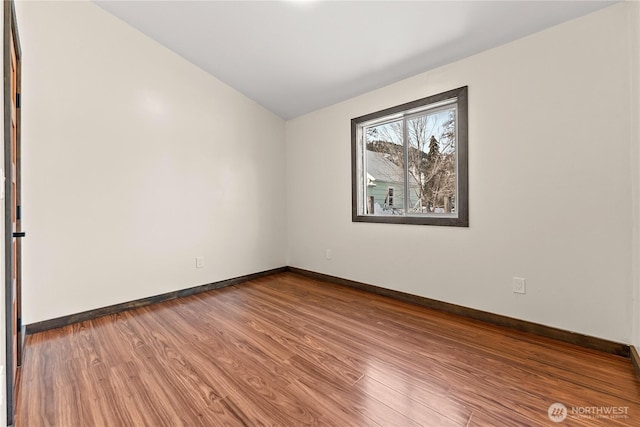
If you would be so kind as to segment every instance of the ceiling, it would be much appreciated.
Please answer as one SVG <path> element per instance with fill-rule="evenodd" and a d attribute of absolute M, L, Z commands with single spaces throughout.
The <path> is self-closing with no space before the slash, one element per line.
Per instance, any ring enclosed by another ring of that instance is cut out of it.
<path fill-rule="evenodd" d="M 285 119 L 290 119 L 516 39 L 610 5 L 613 1 L 94 1 L 98 5 Z"/>

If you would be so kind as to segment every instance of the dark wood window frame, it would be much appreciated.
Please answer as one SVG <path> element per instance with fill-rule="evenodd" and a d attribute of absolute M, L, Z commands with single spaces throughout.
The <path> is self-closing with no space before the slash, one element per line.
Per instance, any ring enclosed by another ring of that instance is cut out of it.
<path fill-rule="evenodd" d="M 426 225 L 469 227 L 468 183 L 468 86 L 459 88 L 399 105 L 352 119 L 351 123 L 352 187 L 352 222 L 359 222 Z M 358 129 L 365 123 L 388 116 L 398 115 L 435 104 L 441 103 L 456 98 L 457 112 L 456 123 L 457 127 L 456 142 L 457 169 L 456 216 L 445 216 L 416 214 L 402 215 L 370 215 L 359 212 L 359 198 L 363 196 L 359 188 L 360 174 L 358 163 L 358 146 L 361 142 L 358 138 Z"/>

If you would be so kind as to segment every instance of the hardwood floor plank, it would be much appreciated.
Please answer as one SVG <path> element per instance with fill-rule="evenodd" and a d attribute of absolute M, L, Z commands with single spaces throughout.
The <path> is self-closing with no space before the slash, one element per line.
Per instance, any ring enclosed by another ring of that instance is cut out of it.
<path fill-rule="evenodd" d="M 458 423 L 458 425 L 464 425 L 468 420 L 471 415 L 472 410 L 465 405 L 453 400 L 450 393 L 450 387 L 442 387 L 441 385 L 430 380 L 424 380 L 418 375 L 412 374 L 391 364 L 383 364 L 377 361 L 372 360 L 368 367 L 366 376 L 371 378 L 400 393 L 410 395 L 412 399 Z"/>
<path fill-rule="evenodd" d="M 152 357 L 145 362 L 156 364 L 156 377 L 162 377 L 162 383 L 171 385 L 171 390 L 178 400 L 177 407 L 188 407 L 192 405 L 199 408 L 199 415 L 203 411 L 215 419 L 224 419 L 225 423 L 233 423 L 239 421 L 233 413 L 225 413 L 225 408 L 229 404 L 221 402 L 232 389 L 241 387 L 230 386 L 229 383 L 217 379 L 230 377 L 225 371 L 220 369 L 220 364 L 212 364 L 211 352 L 217 355 L 214 359 L 218 361 L 222 359 L 234 360 L 233 356 L 229 355 L 226 348 L 215 341 L 210 341 L 205 335 L 202 339 L 208 341 L 196 340 L 185 342 L 183 346 L 167 344 L 174 341 L 179 342 L 181 336 L 172 320 L 164 325 L 155 320 L 152 312 L 143 312 L 143 316 L 137 317 L 132 327 L 137 335 L 141 337 L 143 341 L 149 343 L 149 347 L 144 347 L 149 354 L 161 356 Z M 258 419 L 264 418 L 265 414 L 261 412 L 257 414 Z M 158 330 L 162 330 L 161 334 L 157 333 Z M 168 311 L 163 315 L 170 315 Z"/>
<path fill-rule="evenodd" d="M 448 427 L 446 426 L 459 426 L 461 422 L 451 419 L 414 399 L 411 392 L 405 393 L 399 392 L 372 378 L 366 375 L 355 385 L 357 390 L 381 402 L 420 425 Z"/>
<path fill-rule="evenodd" d="M 244 300 L 243 305 L 243 310 L 248 313 L 254 313 L 256 317 L 251 319 L 252 330 L 258 327 L 258 318 L 269 322 L 269 325 L 262 326 L 261 331 L 270 331 L 271 334 L 278 332 L 277 341 L 286 343 L 292 351 L 288 354 L 296 354 L 293 359 L 286 353 L 281 351 L 277 356 L 284 360 L 289 360 L 293 364 L 309 364 L 321 369 L 335 382 L 345 382 L 350 385 L 356 382 L 363 374 L 364 363 L 359 363 L 352 359 L 346 360 L 346 358 L 340 357 L 341 353 L 335 346 L 328 345 L 319 337 L 309 334 L 305 330 L 306 326 L 299 317 L 285 322 L 286 327 L 282 328 L 283 323 L 278 321 L 278 316 L 282 314 L 274 311 L 272 306 L 270 309 L 264 300 L 260 300 L 260 310 L 256 309 L 252 302 Z M 251 334 L 251 330 L 244 329 L 242 333 Z M 274 318 L 265 313 L 276 313 Z M 264 333 L 262 336 L 259 342 L 264 343 Z M 227 326 L 233 329 L 233 324 Z M 216 302 L 225 301 L 222 299 Z"/>
<path fill-rule="evenodd" d="M 492 337 L 499 343 L 504 344 L 493 350 L 467 334 L 468 340 L 464 340 L 461 344 L 459 337 L 464 335 L 464 330 L 460 331 L 460 325 L 452 325 L 455 331 L 447 331 L 443 334 L 438 332 L 441 328 L 434 325 L 429 325 L 427 334 L 436 333 L 438 347 L 434 347 L 434 342 L 428 340 L 419 342 L 425 338 L 425 332 L 414 327 L 414 323 L 419 324 L 414 317 L 409 324 L 411 336 L 405 336 L 403 330 L 408 328 L 404 325 L 398 329 L 398 339 L 404 336 L 403 341 L 415 341 L 420 344 L 422 348 L 428 348 L 430 353 L 436 353 L 439 347 L 444 354 L 439 355 L 454 354 L 452 350 L 468 349 L 475 353 L 484 352 L 486 357 L 493 359 L 499 359 L 503 362 L 507 362 L 529 372 L 535 371 L 535 363 L 545 364 L 547 358 L 539 357 L 540 362 L 534 357 L 523 358 L 519 354 L 515 354 L 510 350 L 516 348 L 517 341 L 512 338 L 510 343 L 501 340 L 504 334 L 504 330 L 491 325 L 489 331 L 499 331 Z M 637 381 L 626 372 L 630 369 L 627 361 L 624 374 L 617 376 L 610 373 L 606 376 L 600 376 L 598 382 L 591 383 L 591 388 L 595 387 L 604 394 L 617 394 L 621 388 L 626 388 L 632 401 L 636 402 L 640 389 Z M 600 365 L 592 364 L 584 369 L 574 373 L 568 368 L 573 365 L 564 363 L 556 369 L 547 369 L 547 365 L 540 368 L 564 379 L 569 378 L 579 386 L 586 386 L 585 381 L 594 370 L 602 371 Z M 602 359 L 619 362 L 625 359 L 604 353 Z M 367 310 L 359 309 L 350 317 L 354 318 L 362 315 Z M 465 319 L 460 319 L 472 326 L 481 323 Z M 524 353 L 529 356 L 526 348 L 517 347 L 519 353 Z M 515 331 L 516 338 L 530 335 Z M 439 344 L 450 342 L 450 348 L 443 347 Z M 576 346 L 564 344 L 565 347 L 575 350 Z M 384 322 L 385 329 L 394 326 Z M 562 360 L 558 356 L 563 354 L 555 351 L 556 358 Z M 398 304 L 397 301 L 389 300 L 390 304 Z M 360 317 L 362 322 L 366 323 L 366 318 Z M 362 325 L 351 329 L 362 329 Z M 585 349 L 578 348 L 582 354 Z M 383 315 L 389 314 L 387 311 L 383 311 Z M 386 301 L 386 298 L 379 298 Z"/>
<path fill-rule="evenodd" d="M 233 385 L 224 387 L 232 399 L 237 400 L 234 394 L 242 396 L 250 392 L 259 401 L 265 405 L 263 413 L 279 414 L 278 410 L 287 409 L 287 413 L 303 425 L 316 425 L 321 416 L 315 410 L 299 405 L 296 396 L 286 393 L 288 382 L 284 376 L 275 374 L 272 370 L 256 359 L 254 354 L 247 350 L 246 342 L 232 334 L 232 330 L 221 327 L 213 329 L 210 324 L 204 335 L 208 337 L 205 341 L 200 342 L 209 350 L 210 355 L 204 366 L 210 365 L 213 360 L 217 367 L 223 371 L 223 377 L 233 378 Z M 165 329 L 163 335 L 171 334 L 176 339 L 180 338 L 174 331 Z M 149 328 L 153 330 L 161 326 L 149 324 Z M 167 312 L 167 316 L 174 315 Z"/>
<path fill-rule="evenodd" d="M 315 379 L 312 374 L 302 371 L 295 372 L 301 378 L 291 383 L 290 387 L 294 393 L 302 397 L 312 405 L 320 410 L 324 417 L 329 423 L 338 427 L 346 426 L 379 427 L 380 425 L 364 414 L 359 409 L 358 405 L 353 402 L 353 398 L 351 390 Z"/>
<path fill-rule="evenodd" d="M 521 332 L 508 330 L 461 317 L 435 312 L 438 317 L 435 322 L 430 315 L 427 319 L 408 304 L 382 297 L 355 300 L 348 296 L 339 300 L 347 304 L 343 308 L 348 310 L 349 318 L 357 318 L 366 323 L 373 307 L 380 326 L 397 331 L 397 338 L 404 336 L 405 341 L 422 340 L 422 345 L 431 347 L 430 337 L 437 343 L 452 342 L 452 346 L 458 348 L 461 343 L 460 338 L 465 338 L 462 344 L 474 351 L 484 351 L 492 357 L 504 358 L 512 363 L 517 362 L 524 366 L 539 363 L 557 367 L 556 375 L 569 376 L 573 375 L 573 380 L 588 378 L 598 379 L 598 386 L 616 392 L 624 387 L 631 394 L 639 395 L 638 382 L 626 374 L 616 377 L 602 368 L 601 360 L 605 360 L 609 363 L 618 363 L 626 368 L 629 361 L 621 357 L 602 353 L 597 357 L 593 357 L 593 353 L 580 347 L 534 336 Z M 495 343 L 501 345 L 497 349 L 489 348 L 482 342 L 484 336 L 477 331 L 494 332 L 492 338 Z M 567 352 L 556 352 L 540 357 L 545 350 L 545 341 L 554 346 L 563 345 Z M 575 360 L 583 354 L 588 354 L 592 357 L 579 359 L 581 363 L 567 365 L 564 361 L 567 355 Z M 517 346 L 525 339 L 534 346 Z M 329 286 L 323 286 L 321 291 L 329 292 Z M 441 327 L 443 321 L 449 323 L 446 328 Z M 362 291 L 351 290 L 355 295 Z M 384 310 L 391 307 L 394 310 Z"/>
<path fill-rule="evenodd" d="M 440 312 L 366 292 L 289 273 L 284 273 L 229 287 L 111 315 L 28 336 L 17 397 L 16 427 L 61 426 L 336 426 L 525 426 L 550 425 L 547 410 L 554 401 L 564 403 L 568 407 L 627 407 L 626 419 L 579 418 L 574 414 L 563 425 L 640 425 L 640 386 L 630 360 Z"/>

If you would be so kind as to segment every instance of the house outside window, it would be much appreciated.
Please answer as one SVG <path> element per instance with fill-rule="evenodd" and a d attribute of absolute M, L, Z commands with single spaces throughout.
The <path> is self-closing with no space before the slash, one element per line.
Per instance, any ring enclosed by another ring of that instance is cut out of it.
<path fill-rule="evenodd" d="M 467 86 L 353 119 L 352 120 L 352 205 L 353 222 L 381 222 L 431 225 L 468 226 Z"/>

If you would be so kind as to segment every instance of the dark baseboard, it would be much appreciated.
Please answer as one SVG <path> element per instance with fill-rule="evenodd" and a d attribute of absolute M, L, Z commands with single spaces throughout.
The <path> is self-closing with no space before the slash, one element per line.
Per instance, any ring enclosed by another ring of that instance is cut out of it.
<path fill-rule="evenodd" d="M 631 345 L 630 348 L 630 357 L 633 364 L 636 375 L 640 381 L 640 356 L 635 346 Z"/>
<path fill-rule="evenodd" d="M 242 283 L 259 278 L 288 271 L 287 266 L 265 271 L 189 288 L 122 303 L 74 314 L 60 317 L 26 325 L 26 335 L 32 334 L 96 318 L 162 302 L 192 295 L 208 291 Z"/>
<path fill-rule="evenodd" d="M 630 354 L 630 345 L 619 343 L 530 322 L 505 316 L 414 295 L 329 275 L 293 267 L 287 267 L 288 271 L 311 278 L 354 288 L 440 311 L 457 315 L 516 330 L 530 333 L 564 342 L 569 343 L 596 350 L 629 358 Z"/>
<path fill-rule="evenodd" d="M 24 336 L 84 321 L 141 307 L 242 283 L 259 278 L 280 273 L 287 271 L 311 278 L 354 288 L 432 309 L 465 317 L 516 330 L 535 334 L 541 336 L 624 357 L 631 358 L 640 379 L 640 357 L 636 349 L 632 346 L 607 340 L 513 318 L 410 294 L 325 274 L 289 266 L 274 269 L 180 290 L 123 303 L 47 320 L 26 325 Z"/>

